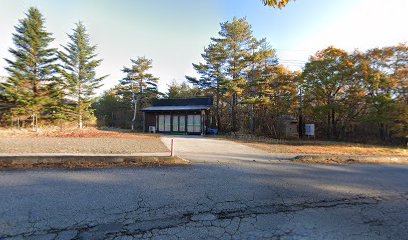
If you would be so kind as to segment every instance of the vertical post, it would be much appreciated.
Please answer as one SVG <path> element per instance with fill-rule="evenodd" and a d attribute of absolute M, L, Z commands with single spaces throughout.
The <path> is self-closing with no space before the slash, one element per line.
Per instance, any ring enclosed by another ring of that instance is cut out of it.
<path fill-rule="evenodd" d="M 302 138 L 304 134 L 303 133 L 303 102 L 302 89 L 300 85 L 299 90 L 299 121 L 298 125 L 299 124 L 298 128 L 299 132 L 297 133 L 299 133 L 299 137 Z"/>
<path fill-rule="evenodd" d="M 188 128 L 187 130 L 188 122 L 188 115 L 186 111 L 185 116 L 184 124 L 185 128 L 185 135 L 188 135 Z"/>
<path fill-rule="evenodd" d="M 174 139 L 171 139 L 171 157 L 174 157 Z"/>
<path fill-rule="evenodd" d="M 205 133 L 205 123 L 206 125 L 205 120 L 205 110 L 201 110 L 201 135 L 204 135 Z"/>
<path fill-rule="evenodd" d="M 148 126 L 146 126 L 145 121 L 146 123 L 145 117 L 146 119 L 145 112 L 143 112 L 143 126 L 142 124 L 143 128 L 143 133 L 146 133 L 146 128 L 148 128 Z"/>
<path fill-rule="evenodd" d="M 156 123 L 155 121 L 156 125 L 155 123 L 156 129 L 154 130 L 157 130 L 153 133 L 158 133 L 159 131 L 159 121 L 158 123 L 159 119 L 158 121 L 159 117 L 156 112 L 155 115 Z"/>

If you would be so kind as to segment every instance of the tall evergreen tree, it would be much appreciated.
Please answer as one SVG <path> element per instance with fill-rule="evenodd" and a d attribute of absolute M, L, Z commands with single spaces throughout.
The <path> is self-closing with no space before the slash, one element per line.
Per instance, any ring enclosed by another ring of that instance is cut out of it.
<path fill-rule="evenodd" d="M 255 127 L 255 108 L 262 103 L 268 100 L 266 97 L 268 91 L 270 90 L 267 85 L 268 81 L 271 77 L 272 71 L 276 66 L 278 62 L 275 52 L 267 42 L 266 39 L 262 39 L 258 42 L 254 37 L 249 49 L 250 53 L 247 58 L 248 62 L 247 75 L 247 86 L 245 90 L 245 98 L 243 102 L 249 104 L 249 115 L 250 119 L 249 124 L 251 132 L 253 132 Z"/>
<path fill-rule="evenodd" d="M 152 60 L 145 57 L 139 57 L 135 60 L 131 59 L 132 65 L 131 67 L 124 67 L 122 71 L 126 74 L 126 77 L 121 80 L 120 82 L 122 89 L 123 94 L 130 94 L 132 105 L 133 115 L 131 127 L 132 131 L 136 129 L 136 121 L 138 110 L 150 99 L 154 98 L 158 93 L 158 88 L 157 86 L 159 78 L 148 72 L 152 67 Z"/>
<path fill-rule="evenodd" d="M 51 33 L 47 32 L 45 28 L 45 21 L 39 10 L 35 7 L 31 7 L 26 14 L 26 18 L 20 20 L 18 25 L 15 27 L 16 33 L 13 34 L 13 41 L 15 45 L 14 49 L 8 49 L 14 58 L 13 60 L 5 59 L 9 66 L 6 69 L 10 76 L 7 81 L 3 86 L 5 92 L 4 95 L 14 106 L 11 110 L 11 115 L 28 116 L 32 116 L 32 125 L 37 130 L 38 126 L 37 121 L 38 115 L 44 113 L 46 106 L 49 102 L 50 98 L 47 85 L 54 80 L 53 76 L 55 67 L 54 63 L 56 59 L 55 55 L 56 49 L 50 48 L 49 45 L 54 39 L 51 37 Z"/>
<path fill-rule="evenodd" d="M 74 112 L 75 107 L 74 103 L 69 99 L 68 92 L 65 87 L 64 79 L 60 78 L 56 78 L 56 79 L 53 83 L 48 85 L 47 89 L 49 93 L 50 100 L 47 106 L 47 118 L 56 124 L 62 125 L 62 121 L 76 121 L 75 114 L 75 110 Z"/>
<path fill-rule="evenodd" d="M 232 22 L 228 21 L 221 23 L 221 29 L 219 32 L 220 38 L 216 39 L 212 39 L 216 42 L 222 43 L 227 54 L 227 64 L 226 68 L 227 78 L 229 80 L 227 85 L 229 90 L 228 92 L 231 97 L 231 112 L 232 132 L 239 130 L 237 115 L 239 99 L 246 86 L 247 80 L 246 70 L 248 67 L 248 58 L 251 53 L 251 47 L 254 41 L 252 33 L 251 25 L 247 22 L 245 18 L 238 19 L 234 18 Z"/>
<path fill-rule="evenodd" d="M 229 107 L 229 111 L 230 121 L 223 121 L 228 125 L 232 131 L 241 130 L 237 120 L 241 122 L 246 121 L 248 115 L 245 111 L 249 108 L 249 115 L 250 129 L 254 130 L 254 106 L 262 100 L 259 93 L 255 93 L 265 76 L 265 69 L 269 69 L 277 65 L 277 59 L 275 53 L 267 44 L 265 38 L 259 41 L 253 37 L 251 27 L 244 17 L 239 19 L 235 18 L 230 22 L 221 23 L 221 28 L 218 38 L 212 38 L 212 43 L 205 49 L 202 55 L 205 63 L 193 64 L 194 69 L 201 75 L 199 79 L 187 76 L 187 80 L 202 89 L 207 93 L 211 93 L 215 96 L 216 102 L 216 127 L 221 128 L 221 105 L 226 102 Z"/>
<path fill-rule="evenodd" d="M 169 98 L 190 98 L 200 96 L 200 95 L 202 91 L 197 87 L 190 87 L 187 83 L 187 82 L 178 83 L 177 81 L 173 80 L 168 86 L 168 92 L 166 93 L 166 97 Z"/>
<path fill-rule="evenodd" d="M 226 90 L 226 80 L 225 76 L 224 69 L 226 63 L 227 55 L 221 42 L 216 43 L 211 43 L 208 47 L 204 49 L 204 53 L 201 55 L 206 63 L 193 64 L 194 69 L 200 74 L 200 78 L 186 76 L 187 80 L 197 86 L 201 89 L 215 97 L 215 125 L 218 129 L 222 130 L 221 119 L 221 103 L 223 94 L 225 94 Z"/>
<path fill-rule="evenodd" d="M 80 22 L 75 25 L 76 27 L 71 35 L 68 35 L 70 41 L 66 46 L 62 46 L 65 51 L 61 51 L 57 54 L 62 63 L 59 66 L 58 70 L 64 80 L 64 84 L 66 87 L 67 95 L 74 104 L 74 112 L 77 117 L 79 129 L 83 127 L 83 121 L 84 117 L 89 116 L 91 112 L 90 106 L 94 101 L 95 90 L 101 86 L 101 81 L 107 76 L 100 77 L 96 77 L 95 69 L 101 64 L 102 60 L 100 59 L 96 59 L 96 45 L 92 45 L 90 41 L 90 37 L 86 30 L 85 26 Z"/>

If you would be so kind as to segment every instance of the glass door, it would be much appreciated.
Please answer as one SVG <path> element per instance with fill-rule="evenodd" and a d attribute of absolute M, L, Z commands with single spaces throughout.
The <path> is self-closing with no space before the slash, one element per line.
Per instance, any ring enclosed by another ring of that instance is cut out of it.
<path fill-rule="evenodd" d="M 201 115 L 194 115 L 194 132 L 197 133 L 201 133 Z"/>
<path fill-rule="evenodd" d="M 179 130 L 180 132 L 184 132 L 186 131 L 185 126 L 185 117 L 184 115 L 180 115 L 179 118 Z"/>
<path fill-rule="evenodd" d="M 164 131 L 166 132 L 170 132 L 171 130 L 171 115 L 165 115 L 165 126 Z"/>
<path fill-rule="evenodd" d="M 178 132 L 179 130 L 179 116 L 177 115 L 175 115 L 173 116 L 173 120 L 172 124 L 173 128 L 172 131 L 174 132 Z"/>
<path fill-rule="evenodd" d="M 164 132 L 165 128 L 164 125 L 165 127 L 165 119 L 164 115 L 159 115 L 158 118 L 158 126 L 159 124 L 158 129 L 159 132 Z"/>
<path fill-rule="evenodd" d="M 188 115 L 187 118 L 187 132 L 192 133 L 194 132 L 194 115 Z"/>

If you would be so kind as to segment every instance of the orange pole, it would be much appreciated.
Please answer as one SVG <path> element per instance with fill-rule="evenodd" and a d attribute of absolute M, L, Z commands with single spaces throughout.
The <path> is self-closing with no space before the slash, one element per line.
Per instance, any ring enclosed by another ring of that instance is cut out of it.
<path fill-rule="evenodd" d="M 174 139 L 171 139 L 171 157 L 174 157 Z"/>

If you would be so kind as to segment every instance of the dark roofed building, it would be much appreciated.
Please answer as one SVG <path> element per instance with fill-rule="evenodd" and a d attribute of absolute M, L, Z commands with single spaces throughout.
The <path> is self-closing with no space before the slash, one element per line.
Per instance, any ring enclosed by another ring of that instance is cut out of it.
<path fill-rule="evenodd" d="M 172 133 L 179 134 L 203 134 L 206 132 L 208 124 L 208 113 L 213 103 L 213 99 L 210 97 L 198 97 L 196 98 L 186 98 L 164 99 L 159 99 L 153 102 L 152 106 L 142 109 L 144 113 L 144 131 L 147 132 Z"/>

